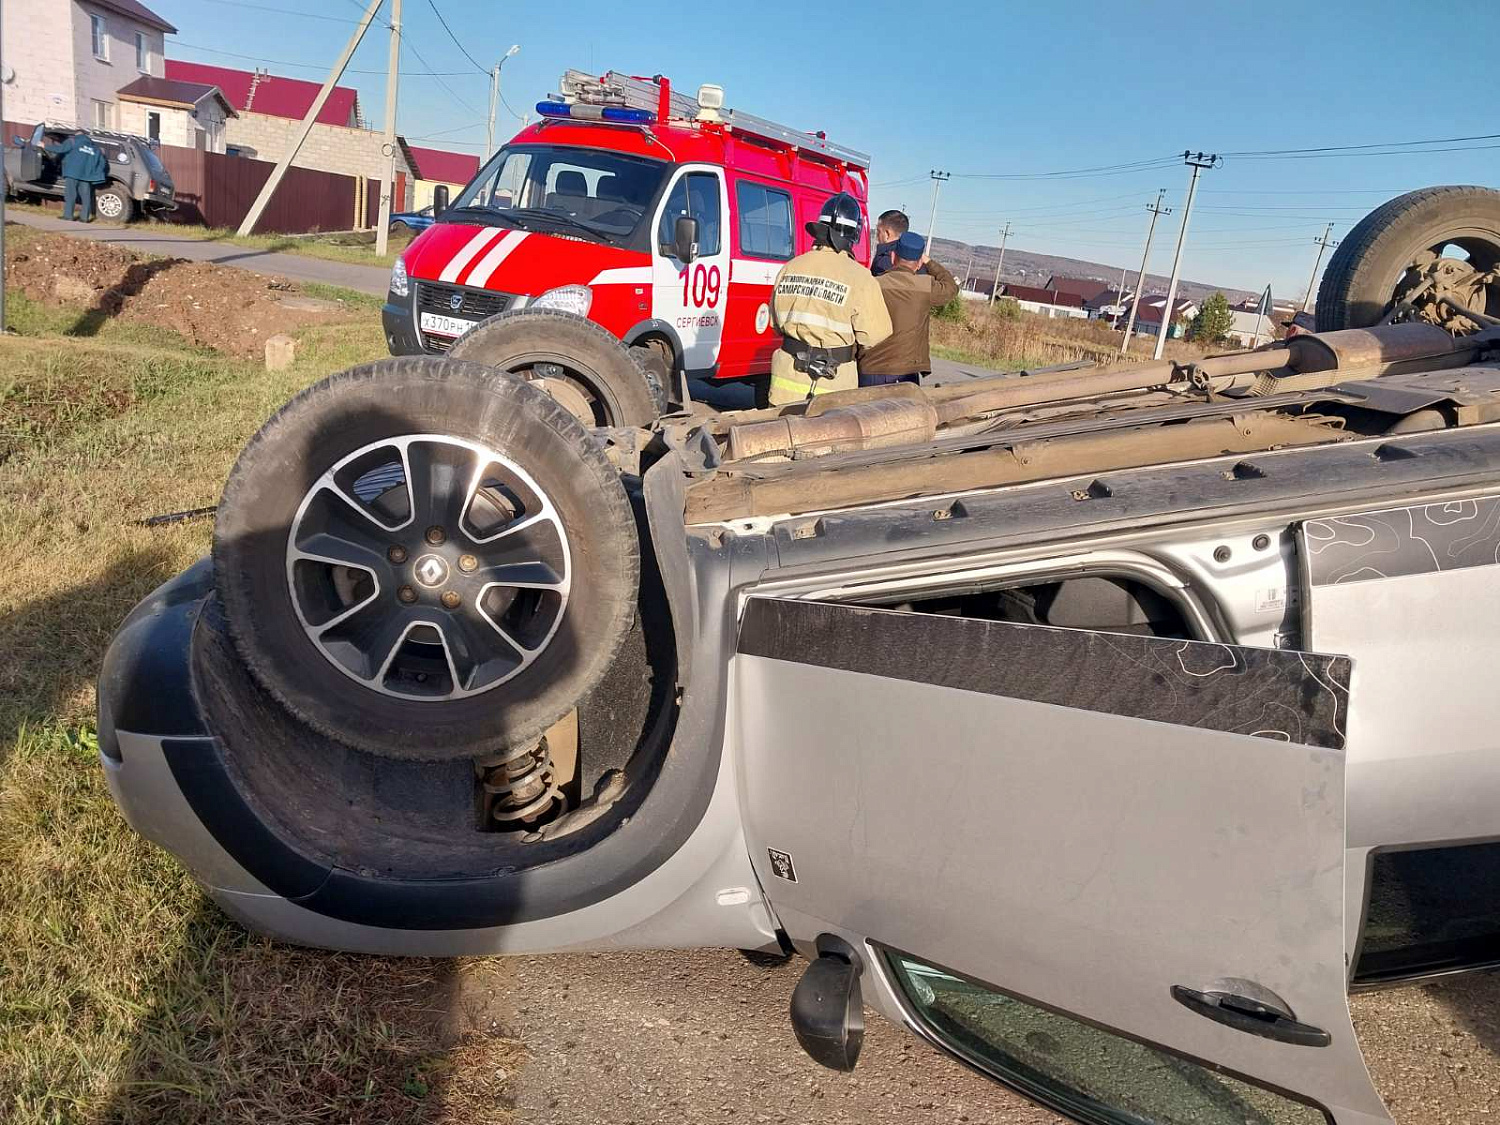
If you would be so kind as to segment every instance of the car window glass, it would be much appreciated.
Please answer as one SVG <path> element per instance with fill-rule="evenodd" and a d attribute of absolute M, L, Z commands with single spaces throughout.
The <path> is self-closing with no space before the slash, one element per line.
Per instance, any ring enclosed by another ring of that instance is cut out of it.
<path fill-rule="evenodd" d="M 552 212 L 567 228 L 593 230 L 605 236 L 627 235 L 640 225 L 658 191 L 668 166 L 661 161 L 583 148 L 502 149 L 452 204 L 455 212 L 466 208 L 495 211 L 525 210 L 532 213 L 520 220 L 551 231 L 555 224 L 540 213 Z"/>
<path fill-rule="evenodd" d="M 670 194 L 659 224 L 658 243 L 662 246 L 672 246 L 676 219 L 684 214 L 698 219 L 698 237 L 699 255 L 706 256 L 717 254 L 720 249 L 721 208 L 718 176 L 712 173 L 691 173 L 678 179 Z"/>
<path fill-rule="evenodd" d="M 1324 1111 L 1228 1076 L 1155 1048 L 959 978 L 908 956 L 892 952 L 885 955 L 897 983 L 926 1029 L 960 1056 L 1009 1085 L 1089 1125 L 1327 1125 L 1329 1118 Z"/>
<path fill-rule="evenodd" d="M 741 181 L 737 186 L 736 192 L 739 215 L 740 251 L 749 256 L 779 260 L 789 259 L 794 253 L 791 194 L 748 181 Z"/>

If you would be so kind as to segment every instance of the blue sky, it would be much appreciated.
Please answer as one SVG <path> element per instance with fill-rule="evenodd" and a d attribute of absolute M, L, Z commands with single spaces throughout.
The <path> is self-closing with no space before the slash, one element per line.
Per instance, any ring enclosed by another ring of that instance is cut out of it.
<path fill-rule="evenodd" d="M 1180 207 L 1188 176 L 1180 162 L 1122 173 L 1041 179 L 986 179 L 1149 161 L 1189 149 L 1224 152 L 1400 142 L 1500 132 L 1473 66 L 1455 64 L 1454 36 L 1477 31 L 1473 6 L 1434 0 L 1421 13 L 1394 0 L 1268 8 L 1211 2 L 1025 3 L 992 2 L 807 4 L 768 0 L 741 6 L 581 0 L 547 4 L 486 0 L 404 0 L 407 41 L 398 127 L 421 144 L 477 152 L 483 143 L 489 83 L 439 26 L 433 2 L 472 56 L 486 66 L 515 42 L 523 49 L 504 66 L 504 99 L 520 113 L 545 96 L 567 67 L 669 74 L 681 89 L 719 82 L 729 104 L 873 153 L 873 210 L 905 205 L 919 230 L 927 228 L 933 168 L 955 173 L 941 191 L 938 234 L 993 245 L 1002 222 L 1012 221 L 1011 245 L 1137 268 L 1147 217 L 1144 207 L 1165 186 L 1168 206 Z M 1472 142 L 1466 151 L 1292 159 L 1232 157 L 1204 176 L 1190 231 L 1183 274 L 1201 280 L 1295 297 L 1304 289 L 1325 221 L 1339 237 L 1370 208 L 1402 190 L 1441 183 L 1500 184 L 1499 141 Z M 313 78 L 335 58 L 363 6 L 354 0 L 149 0 L 179 30 L 167 55 Z M 387 32 L 377 27 L 356 54 L 347 77 L 372 119 L 382 112 Z M 1167 270 L 1181 209 L 1159 225 L 1151 268 Z M 519 123 L 503 115 L 496 132 L 507 139 Z"/>

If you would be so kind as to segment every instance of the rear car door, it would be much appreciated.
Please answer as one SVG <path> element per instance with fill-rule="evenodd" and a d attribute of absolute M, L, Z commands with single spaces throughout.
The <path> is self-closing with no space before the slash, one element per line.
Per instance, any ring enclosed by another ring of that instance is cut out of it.
<path fill-rule="evenodd" d="M 705 372 L 717 365 L 723 336 L 730 267 L 730 237 L 725 225 L 729 210 L 722 171 L 713 165 L 685 165 L 677 171 L 663 198 L 656 220 L 653 265 L 653 317 L 672 326 L 680 343 L 683 368 L 690 372 Z M 676 219 L 687 214 L 698 220 L 699 239 L 697 256 L 691 263 L 679 260 L 671 248 Z"/>
<path fill-rule="evenodd" d="M 1078 1122 L 1189 1125 L 1389 1122 L 1364 1065 L 1346 1006 L 1343 917 L 1344 758 L 1351 664 L 1340 656 L 771 598 L 748 600 L 734 660 L 734 704 L 747 836 L 764 888 L 786 932 L 805 948 L 828 934 L 860 952 L 868 995 L 914 1030 L 1012 1087 Z"/>
<path fill-rule="evenodd" d="M 782 266 L 795 254 L 792 194 L 788 187 L 741 178 L 734 183 L 733 234 L 735 249 L 732 261 L 719 375 L 736 376 L 767 373 L 781 337 L 770 324 L 770 299 L 774 281 Z"/>

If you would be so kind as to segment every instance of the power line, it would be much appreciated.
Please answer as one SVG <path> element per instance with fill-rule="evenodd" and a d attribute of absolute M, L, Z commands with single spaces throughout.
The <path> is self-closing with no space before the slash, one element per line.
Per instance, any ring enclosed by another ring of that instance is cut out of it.
<path fill-rule="evenodd" d="M 428 0 L 428 4 L 444 30 L 457 48 L 479 72 L 488 78 L 490 73 L 488 69 L 480 65 L 467 50 L 454 34 L 433 0 Z"/>
<path fill-rule="evenodd" d="M 1306 154 L 1351 153 L 1364 150 L 1405 148 L 1441 144 L 1455 144 L 1460 142 L 1500 140 L 1500 134 L 1490 134 L 1397 142 L 1386 142 L 1356 145 L 1345 145 L 1273 150 L 1249 150 L 1224 152 L 1222 156 L 1251 157 L 1293 156 Z"/>
<path fill-rule="evenodd" d="M 357 25 L 360 21 L 355 19 L 249 3 L 239 0 L 208 0 L 208 2 L 220 4 L 224 6 L 261 11 L 283 15 L 295 16 L 353 25 Z M 355 4 L 362 12 L 363 6 Z"/>
<path fill-rule="evenodd" d="M 1173 165 L 1181 160 L 1181 156 L 1170 156 L 1135 162 L 1047 172 L 1012 174 L 953 173 L 955 178 L 966 179 L 1013 181 L 1048 179 L 1082 178 L 1100 175 L 1130 174 Z"/>
<path fill-rule="evenodd" d="M 482 117 L 486 116 L 461 98 L 439 77 L 430 64 L 420 52 L 407 34 L 403 31 L 401 38 L 403 43 L 427 69 L 425 76 L 432 76 L 439 86 L 458 104 L 476 116 Z"/>
<path fill-rule="evenodd" d="M 285 67 L 313 70 L 326 74 L 327 64 L 309 64 L 263 58 L 175 40 L 174 45 L 190 49 L 258 63 L 266 66 Z M 375 70 L 348 68 L 343 73 L 376 76 L 385 76 L 387 72 L 383 70 Z M 415 72 L 425 76 L 438 77 L 467 76 L 469 72 Z"/>

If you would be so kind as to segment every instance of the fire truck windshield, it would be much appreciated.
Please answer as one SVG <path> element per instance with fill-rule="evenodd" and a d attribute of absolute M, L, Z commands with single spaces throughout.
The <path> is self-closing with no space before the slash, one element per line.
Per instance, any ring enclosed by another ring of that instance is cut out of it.
<path fill-rule="evenodd" d="M 447 214 L 462 221 L 502 224 L 550 232 L 558 229 L 611 243 L 628 238 L 641 224 L 669 168 L 666 162 L 601 150 L 568 147 L 524 146 L 501 149 L 457 198 Z"/>

